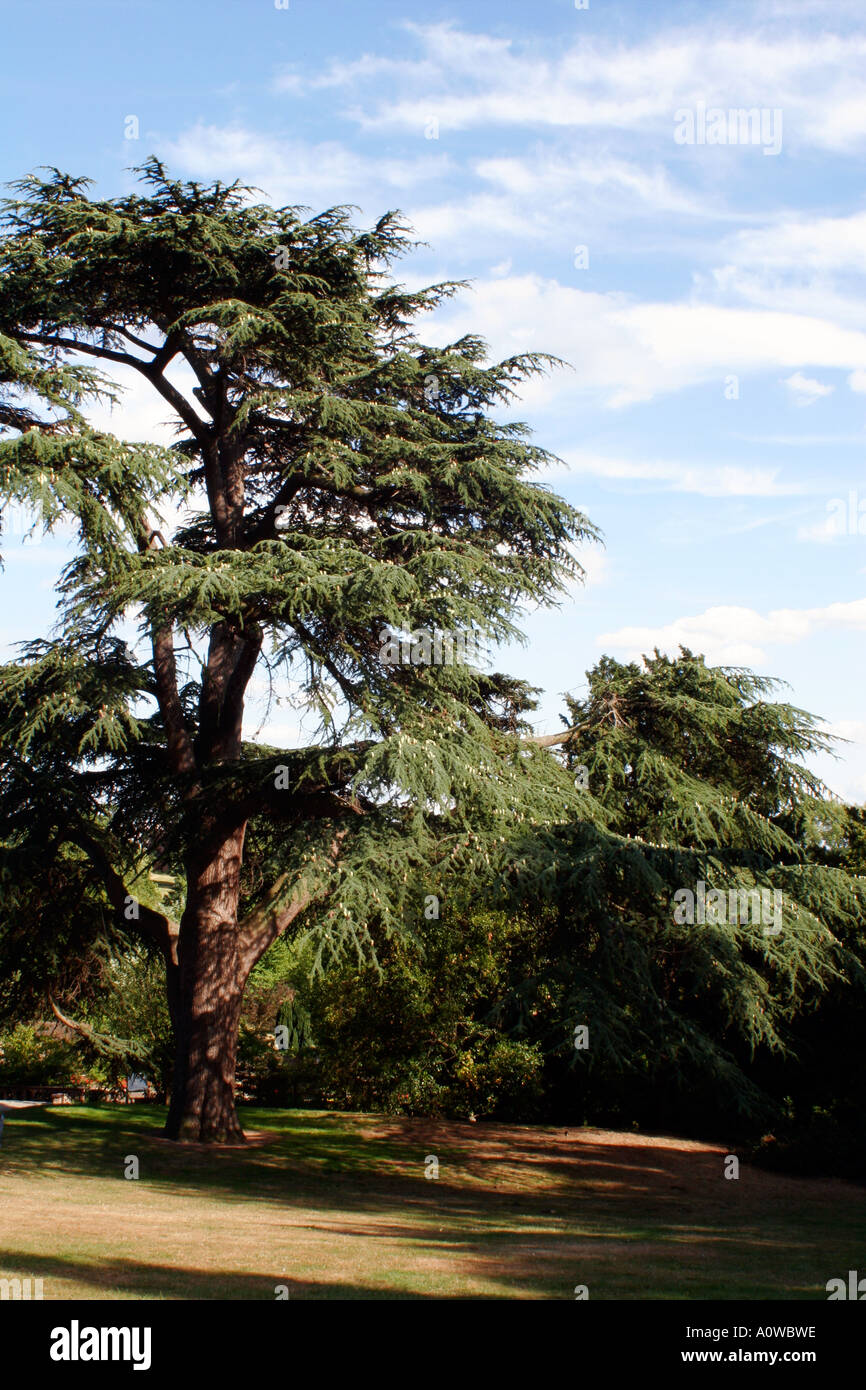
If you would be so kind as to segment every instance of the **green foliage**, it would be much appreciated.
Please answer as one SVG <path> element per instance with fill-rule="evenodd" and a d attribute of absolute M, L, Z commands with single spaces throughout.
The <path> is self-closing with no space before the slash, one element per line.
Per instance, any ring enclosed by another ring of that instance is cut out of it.
<path fill-rule="evenodd" d="M 532 938 L 532 928 L 497 913 L 458 914 L 447 908 L 442 919 L 425 921 L 417 943 L 393 939 L 381 945 L 382 974 L 368 967 L 357 970 L 344 966 L 331 971 L 315 986 L 311 1006 L 313 1030 L 321 1069 L 319 1083 L 325 1097 L 344 1108 L 380 1108 L 391 1113 L 531 1119 L 537 1112 L 543 1058 L 534 1044 L 501 1036 L 493 1021 L 493 1012 L 526 949 L 524 937 Z"/>
<path fill-rule="evenodd" d="M 863 882 L 844 868 L 859 817 L 830 800 L 798 760 L 825 743 L 811 716 L 763 698 L 771 686 L 746 672 L 716 670 L 686 651 L 675 662 L 656 656 L 640 666 L 604 660 L 589 674 L 589 697 L 570 705 L 564 760 L 572 780 L 582 766 L 588 773 L 582 816 L 553 832 L 515 825 L 494 860 L 507 910 L 485 913 L 445 896 L 442 921 L 419 922 L 416 946 L 386 944 L 379 950 L 383 973 L 350 969 L 325 978 L 314 1000 L 314 1033 L 334 1098 L 342 1104 L 445 1114 L 506 1113 L 558 1121 L 677 1127 L 692 1133 L 785 1133 L 831 1102 L 842 1150 L 856 1085 L 864 1018 Z M 676 920 L 676 893 L 701 881 L 722 890 L 762 887 L 781 893 L 780 931 L 749 913 L 693 923 Z M 435 861 L 416 897 L 439 886 Z M 508 1076 L 486 1090 L 501 1056 Z M 578 1027 L 588 1028 L 588 1047 L 576 1047 Z"/>
<path fill-rule="evenodd" d="M 19 1023 L 10 1029 L 0 1033 L 0 1088 L 27 1085 L 63 1084 L 71 1082 L 80 1069 L 80 1059 L 74 1047 L 46 1032 L 43 1027 L 32 1024 Z"/>
<path fill-rule="evenodd" d="M 13 836 L 13 843 L 0 844 L 0 956 L 4 968 L 0 972 L 0 1019 L 25 1021 L 47 1013 L 49 996 L 53 993 L 59 998 L 74 997 L 85 991 L 93 976 L 94 954 L 109 947 L 120 948 L 125 938 L 112 919 L 99 886 L 93 883 L 92 871 L 84 856 L 71 850 L 59 850 L 56 859 L 26 833 L 22 823 L 21 833 Z"/>
<path fill-rule="evenodd" d="M 455 1077 L 460 1089 L 458 1095 L 461 1106 L 469 1105 L 472 1113 L 525 1119 L 537 1116 L 542 1092 L 543 1057 L 537 1044 L 505 1038 L 491 1039 L 477 1053 L 466 1051 L 455 1067 Z"/>
<path fill-rule="evenodd" d="M 864 882 L 830 861 L 828 840 L 845 817 L 799 760 L 828 745 L 814 717 L 762 698 L 773 685 L 746 672 L 710 668 L 686 650 L 676 661 L 656 654 L 641 666 L 604 659 L 590 674 L 587 698 L 570 702 L 567 762 L 587 769 L 590 795 L 601 809 L 550 837 L 548 871 L 535 879 L 538 895 L 555 907 L 556 920 L 542 977 L 551 995 L 547 1047 L 570 1077 L 558 1087 L 562 1097 L 578 1079 L 584 1107 L 602 1114 L 615 1096 L 640 1118 L 696 1125 L 758 1121 L 778 1111 L 779 1076 L 768 1086 L 767 1059 L 794 1066 L 800 1030 L 821 1001 L 843 996 L 862 1014 Z M 726 910 L 691 924 L 678 920 L 676 895 L 700 883 L 725 894 Z M 780 894 L 779 927 L 749 911 L 730 912 L 730 893 L 757 889 Z M 567 1034 L 579 1023 L 590 1027 L 589 1048 L 576 1050 Z M 523 870 L 516 883 L 525 895 L 528 878 Z"/>
<path fill-rule="evenodd" d="M 278 938 L 255 966 L 245 991 L 239 1037 L 238 1058 L 238 1075 L 244 1097 L 262 1104 L 296 1104 L 317 1094 L 317 1060 L 314 1054 L 309 1005 L 315 953 L 311 943 Z M 277 1028 L 285 1028 L 286 1047 L 276 1047 Z"/>
<path fill-rule="evenodd" d="M 273 209 L 238 185 L 182 183 L 151 158 L 140 170 L 141 189 L 113 200 L 90 197 L 88 181 L 52 170 L 14 184 L 0 235 L 0 471 L 6 495 L 38 506 L 49 529 L 63 516 L 77 523 L 79 551 L 63 573 L 59 632 L 0 669 L 0 850 L 14 858 L 32 853 L 102 900 L 113 925 L 125 931 L 118 904 L 155 863 L 184 879 L 192 845 L 211 845 L 246 824 L 247 845 L 238 916 L 251 922 L 309 896 L 305 925 L 317 933 L 317 966 L 334 955 L 373 959 L 374 931 L 398 932 L 407 918 L 407 887 L 432 855 L 455 876 L 482 884 L 515 804 L 528 825 L 559 823 L 576 796 L 547 754 L 523 763 L 515 746 L 525 694 L 514 681 L 461 664 L 393 666 L 382 655 L 389 634 L 425 627 L 496 640 L 515 637 L 519 605 L 552 602 L 581 571 L 573 546 L 596 536 L 591 523 L 536 479 L 549 458 L 518 421 L 493 418 L 549 360 L 533 353 L 490 364 L 478 337 L 432 348 L 417 337 L 415 320 L 460 288 L 451 282 L 410 293 L 390 278 L 390 265 L 412 245 L 396 213 L 358 231 L 344 207 L 310 217 L 297 208 Z M 174 414 L 179 438 L 171 449 L 120 441 L 87 425 L 81 411 L 117 390 L 104 371 L 119 365 L 138 373 Z M 309 747 L 269 750 L 243 739 L 243 695 L 257 667 L 272 682 L 291 680 L 298 704 L 321 721 Z M 9 916 L 16 923 L 39 904 L 32 876 L 19 873 Z M 169 364 L 194 380 L 195 405 L 165 375 Z M 184 519 L 173 535 L 163 518 L 177 509 Z M 141 641 L 127 640 L 129 621 L 139 622 Z M 276 769 L 288 768 L 288 783 L 275 790 Z"/>
<path fill-rule="evenodd" d="M 839 861 L 850 873 L 860 876 L 866 876 L 866 807 L 858 806 L 845 806 L 844 811 L 844 818 L 841 823 L 836 822 L 837 838 L 835 848 Z"/>
<path fill-rule="evenodd" d="M 134 946 L 122 953 L 111 953 L 93 964 L 99 975 L 91 984 L 92 1001 L 82 1015 L 89 1027 L 89 1036 L 83 1036 L 80 1044 L 86 1058 L 99 1061 L 107 1078 L 115 1082 L 132 1072 L 145 1075 L 163 1095 L 169 1087 L 173 1056 L 172 1030 L 166 998 L 165 968 L 161 958 Z"/>
<path fill-rule="evenodd" d="M 310 1011 L 311 977 L 314 970 L 314 950 L 309 941 L 289 941 L 280 937 L 256 965 L 245 990 L 242 1022 L 249 1034 L 269 1038 L 269 1046 L 273 1046 L 275 1028 L 279 1026 L 287 1030 L 287 1047 L 282 1050 L 292 1054 L 302 1054 L 312 1043 Z"/>

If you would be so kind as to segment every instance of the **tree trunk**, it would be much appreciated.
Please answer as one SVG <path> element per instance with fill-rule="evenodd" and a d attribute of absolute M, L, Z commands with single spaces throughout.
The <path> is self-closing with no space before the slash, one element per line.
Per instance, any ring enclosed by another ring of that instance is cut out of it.
<path fill-rule="evenodd" d="M 244 832 L 244 826 L 227 837 L 210 858 L 189 863 L 187 901 L 179 931 L 177 976 L 169 983 L 176 1051 L 166 1136 L 182 1141 L 219 1144 L 243 1142 L 244 1136 L 235 1109 L 234 1090 L 240 1010 L 248 971 L 239 946 L 237 917 Z"/>

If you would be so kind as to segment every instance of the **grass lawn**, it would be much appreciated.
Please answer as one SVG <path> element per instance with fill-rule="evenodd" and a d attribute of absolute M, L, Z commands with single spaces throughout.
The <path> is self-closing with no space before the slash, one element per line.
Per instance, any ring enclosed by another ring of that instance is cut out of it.
<path fill-rule="evenodd" d="M 442 1122 L 339 1113 L 242 1109 L 244 1127 L 261 1135 L 245 1149 L 214 1151 L 174 1146 L 158 1137 L 163 1114 L 152 1107 L 54 1107 L 9 1113 L 0 1158 L 0 1277 L 43 1277 L 45 1298 L 176 1299 L 274 1299 L 276 1285 L 287 1285 L 291 1298 L 573 1298 L 575 1285 L 588 1285 L 590 1299 L 826 1299 L 826 1280 L 863 1266 L 866 1190 L 840 1181 L 786 1178 L 741 1165 L 739 1180 L 724 1179 L 724 1150 L 713 1145 L 627 1133 Z M 126 1156 L 139 1158 L 139 1180 L 123 1178 Z M 425 1178 L 425 1158 L 438 1157 L 439 1180 Z"/>

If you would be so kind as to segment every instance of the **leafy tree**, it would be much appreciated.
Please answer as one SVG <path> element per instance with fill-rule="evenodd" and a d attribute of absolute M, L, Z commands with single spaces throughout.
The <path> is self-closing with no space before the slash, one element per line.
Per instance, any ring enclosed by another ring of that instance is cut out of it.
<path fill-rule="evenodd" d="M 171 1028 L 166 999 L 164 962 L 155 950 L 129 944 L 125 950 L 94 953 L 88 991 L 90 998 L 79 1021 L 71 1021 L 78 1032 L 85 1055 L 98 1060 L 115 1085 L 132 1071 L 144 1075 L 155 1085 L 158 1094 L 168 1094 L 173 1056 Z"/>
<path fill-rule="evenodd" d="M 121 948 L 127 938 L 115 925 L 103 892 L 95 885 L 84 861 L 67 847 L 46 859 L 43 848 L 34 837 L 21 837 L 4 844 L 0 836 L 0 1019 L 9 1023 L 47 1016 L 52 995 L 72 1002 L 86 996 L 101 951 Z"/>
<path fill-rule="evenodd" d="M 314 984 L 311 1001 L 311 1022 L 321 1069 L 319 1080 L 325 1098 L 344 1107 L 402 1113 L 531 1119 L 539 1112 L 543 1058 L 537 1043 L 508 1035 L 499 1025 L 498 1012 L 517 982 L 537 965 L 536 942 L 539 932 L 530 918 L 449 903 L 441 918 L 425 921 L 417 938 L 385 941 L 380 952 L 381 973 L 368 966 L 358 969 L 345 962 Z"/>
<path fill-rule="evenodd" d="M 260 1104 L 297 1104 L 302 1094 L 307 1099 L 317 1071 L 317 1062 L 313 1052 L 309 1000 L 314 972 L 315 948 L 312 938 L 293 939 L 277 938 L 251 973 L 245 992 L 240 1028 L 238 1059 L 238 1081 L 246 1095 Z"/>
<path fill-rule="evenodd" d="M 176 1051 L 167 1133 L 174 1138 L 228 1143 L 242 1137 L 232 1100 L 238 1025 L 246 978 L 271 943 L 288 930 L 317 929 L 320 962 L 335 953 L 371 954 L 371 928 L 398 933 L 427 884 L 433 848 L 444 873 L 480 884 L 507 822 L 552 826 L 577 799 L 567 776 L 542 749 L 518 746 L 513 684 L 464 662 L 426 664 L 423 642 L 404 651 L 389 636 L 425 629 L 492 640 L 514 637 L 521 602 L 549 603 L 579 570 L 572 545 L 593 534 L 589 522 L 530 476 L 548 457 L 517 423 L 496 423 L 489 414 L 547 360 L 525 355 L 491 366 L 475 336 L 438 349 L 419 342 L 412 322 L 458 288 L 452 283 L 410 293 L 389 278 L 389 265 L 411 245 L 399 217 L 390 213 L 360 232 L 342 207 L 315 216 L 259 203 L 240 185 L 179 183 L 153 158 L 140 169 L 143 191 L 108 200 L 90 196 L 88 181 L 53 171 L 14 184 L 0 239 L 0 471 L 8 499 L 40 506 L 47 529 L 71 519 L 79 545 L 60 582 L 57 635 L 28 643 L 19 662 L 0 668 L 0 864 L 19 933 L 46 872 L 101 900 L 114 929 L 155 942 L 163 954 Z M 134 370 L 177 422 L 174 447 L 122 441 L 87 424 L 86 405 L 118 395 L 104 369 Z M 244 737 L 244 701 L 254 676 L 288 680 L 320 724 L 306 747 L 266 748 Z M 150 874 L 156 867 L 181 881 L 176 909 L 153 895 Z"/>
<path fill-rule="evenodd" d="M 548 963 L 514 993 L 512 1024 L 526 1020 L 527 1005 L 537 1010 L 547 1052 L 560 1058 L 563 1095 L 581 1078 L 585 1106 L 598 1113 L 613 1094 L 633 1113 L 701 1124 L 721 1116 L 767 1116 L 774 1108 L 754 1066 L 756 1057 L 795 1060 L 803 1021 L 836 990 L 862 997 L 864 881 L 845 871 L 831 851 L 847 815 L 801 760 L 831 743 L 812 715 L 765 697 L 779 684 L 743 670 L 708 667 L 703 658 L 683 649 L 676 660 L 660 655 L 624 665 L 606 657 L 589 673 L 586 697 L 568 701 L 566 758 L 588 788 L 585 815 L 549 835 L 549 872 L 537 880 L 555 906 L 557 926 L 550 939 Z M 570 1030 L 580 1024 L 589 1028 L 588 1047 L 575 1047 Z M 691 921 L 687 920 L 688 894 L 693 894 Z"/>
<path fill-rule="evenodd" d="M 837 861 L 850 872 L 859 876 L 866 876 L 866 807 L 849 805 L 844 808 L 844 819 L 838 828 L 838 841 L 831 849 L 831 854 L 835 848 Z"/>
<path fill-rule="evenodd" d="M 744 671 L 713 668 L 687 651 L 674 660 L 656 655 L 638 666 L 604 659 L 589 673 L 586 698 L 570 700 L 562 754 L 581 790 L 582 810 L 569 826 L 542 833 L 519 828 L 497 864 L 512 911 L 483 911 L 449 897 L 441 920 L 423 921 L 416 939 L 383 943 L 379 957 L 385 976 L 345 963 L 314 991 L 313 1028 L 322 1063 L 322 1085 L 342 1104 L 455 1114 L 506 1113 L 570 1122 L 675 1124 L 697 1134 L 723 1125 L 746 1136 L 770 1121 L 781 1135 L 788 1116 L 831 1104 L 840 1123 L 850 1110 L 860 1049 L 843 1043 L 863 1036 L 863 882 L 846 870 L 858 844 L 859 817 L 831 799 L 801 759 L 828 743 L 814 717 L 768 698 L 777 684 Z M 705 911 L 690 922 L 677 920 L 677 893 L 706 883 Z"/>
<path fill-rule="evenodd" d="M 59 1084 L 71 1082 L 80 1065 L 80 1059 L 74 1047 L 67 1042 L 51 1035 L 41 1026 L 19 1022 L 10 1029 L 0 1033 L 0 1086 Z"/>

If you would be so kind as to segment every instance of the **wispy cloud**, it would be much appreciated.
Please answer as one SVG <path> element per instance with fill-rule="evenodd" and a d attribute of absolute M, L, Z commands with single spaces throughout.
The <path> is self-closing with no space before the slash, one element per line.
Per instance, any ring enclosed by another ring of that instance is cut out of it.
<path fill-rule="evenodd" d="M 473 330 L 488 339 L 495 355 L 504 357 L 520 349 L 548 350 L 564 359 L 576 370 L 566 380 L 560 375 L 529 386 L 523 397 L 534 404 L 547 403 L 558 391 L 600 399 L 609 409 L 627 406 L 696 385 L 717 381 L 721 393 L 727 375 L 803 368 L 866 369 L 866 334 L 812 317 L 691 302 L 631 302 L 625 295 L 589 292 L 535 274 L 478 281 L 471 292 L 440 313 L 434 323 L 437 342 L 445 343 Z"/>
<path fill-rule="evenodd" d="M 578 452 L 564 454 L 564 470 L 554 475 L 560 478 L 569 474 L 592 477 L 614 481 L 627 481 L 657 484 L 664 490 L 701 495 L 707 497 L 775 497 L 800 494 L 804 485 L 793 480 L 781 481 L 779 468 L 751 467 L 742 465 L 711 463 L 701 465 L 669 460 L 624 459 Z"/>
<path fill-rule="evenodd" d="M 731 28 L 727 33 L 716 23 L 685 29 L 681 26 L 632 44 L 579 35 L 553 53 L 537 44 L 466 31 L 454 24 L 406 25 L 417 41 L 418 56 L 402 59 L 369 52 L 353 62 L 332 62 L 323 73 L 308 75 L 295 66 L 283 72 L 276 85 L 285 92 L 299 94 L 319 87 L 343 91 L 347 114 L 364 127 L 420 130 L 433 114 L 446 129 L 463 130 L 478 126 L 572 127 L 646 132 L 671 123 L 674 110 L 701 102 L 724 107 L 781 107 L 795 144 L 854 150 L 866 141 L 866 39 L 862 35 L 758 33 Z"/>
<path fill-rule="evenodd" d="M 404 194 L 420 186 L 428 187 L 448 175 L 453 163 L 448 153 L 428 147 L 423 155 L 404 158 L 382 156 L 366 157 L 339 141 L 309 142 L 260 133 L 242 126 L 225 126 L 199 123 L 163 145 L 166 157 L 178 169 L 204 177 L 225 176 L 227 170 L 258 187 L 276 203 L 311 205 L 318 211 L 323 204 L 354 202 L 366 204 L 382 190 Z"/>

